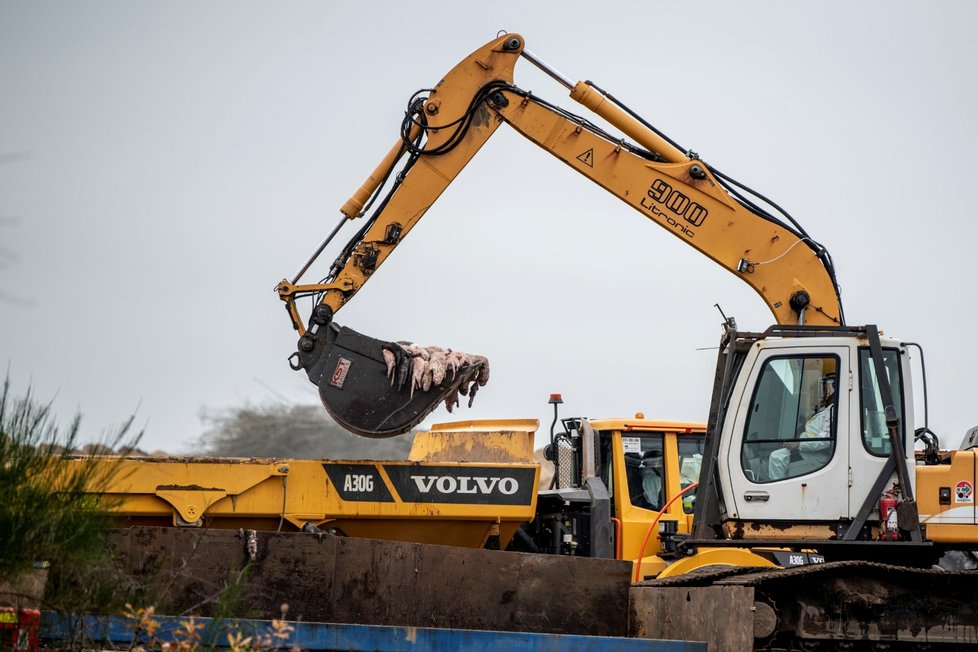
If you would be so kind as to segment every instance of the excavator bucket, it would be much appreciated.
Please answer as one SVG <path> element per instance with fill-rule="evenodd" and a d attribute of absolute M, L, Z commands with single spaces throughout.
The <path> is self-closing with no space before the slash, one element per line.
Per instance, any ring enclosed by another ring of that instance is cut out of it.
<path fill-rule="evenodd" d="M 418 424 L 442 402 L 447 400 L 456 401 L 457 394 L 474 392 L 483 369 L 485 363 L 477 360 L 462 364 L 425 390 L 416 386 L 409 374 L 405 374 L 403 365 L 412 365 L 412 360 L 401 352 L 397 356 L 396 367 L 392 370 L 387 360 L 403 348 L 400 344 L 376 339 L 331 322 L 309 331 L 300 341 L 297 363 L 293 362 L 293 368 L 305 370 L 311 382 L 318 387 L 321 400 L 328 413 L 345 429 L 364 437 L 385 438 L 405 433 Z M 389 352 L 385 360 L 385 349 Z"/>

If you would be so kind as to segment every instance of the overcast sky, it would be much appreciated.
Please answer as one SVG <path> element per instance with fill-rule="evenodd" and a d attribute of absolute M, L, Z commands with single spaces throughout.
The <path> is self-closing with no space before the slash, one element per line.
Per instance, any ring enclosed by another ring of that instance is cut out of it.
<path fill-rule="evenodd" d="M 339 218 L 338 210 L 394 142 L 407 100 L 501 30 L 523 33 L 528 48 L 571 79 L 591 79 L 710 163 L 775 200 L 831 251 L 836 262 L 849 323 L 878 323 L 887 334 L 921 343 L 927 354 L 931 426 L 950 447 L 978 420 L 975 389 L 978 258 L 975 254 L 978 151 L 976 80 L 978 4 L 971 2 L 494 2 L 370 2 L 1 2 L 0 25 L 0 356 L 17 387 L 33 386 L 65 419 L 80 410 L 91 439 L 135 411 L 147 448 L 183 452 L 203 429 L 198 412 L 277 400 L 316 402 L 314 387 L 286 363 L 296 340 L 273 286 L 297 270 Z M 720 323 L 716 302 L 746 329 L 764 329 L 772 318 L 750 287 L 503 126 L 337 320 L 376 337 L 443 345 L 489 356 L 493 379 L 462 418 L 538 417 L 543 434 L 550 426 L 549 393 L 564 394 L 564 414 L 706 420 Z M 516 84 L 581 113 L 560 87 L 524 62 L 517 64 Z M 321 276 L 332 256 L 306 278 Z M 431 419 L 451 419 L 441 408 Z"/>

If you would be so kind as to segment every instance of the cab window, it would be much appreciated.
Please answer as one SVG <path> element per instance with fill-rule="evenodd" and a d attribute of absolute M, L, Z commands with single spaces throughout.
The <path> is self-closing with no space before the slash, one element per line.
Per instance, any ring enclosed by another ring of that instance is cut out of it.
<path fill-rule="evenodd" d="M 665 480 L 663 460 L 664 454 L 663 437 L 661 433 L 653 434 L 649 433 L 635 436 L 623 435 L 622 439 L 624 451 L 625 466 L 630 502 L 637 507 L 656 511 L 661 510 L 664 503 L 664 490 Z"/>
<path fill-rule="evenodd" d="M 705 442 L 705 435 L 679 435 L 678 440 L 679 470 L 681 490 L 694 483 L 699 481 Z M 682 496 L 683 511 L 690 515 L 694 510 L 695 490 L 691 490 Z"/>
<path fill-rule="evenodd" d="M 885 420 L 884 408 L 875 367 L 869 349 L 860 349 L 859 354 L 862 438 L 865 447 L 871 454 L 879 456 L 889 456 L 891 452 L 891 444 Z M 884 366 L 898 420 L 898 434 L 900 442 L 904 442 L 903 392 L 898 350 L 886 349 L 883 353 Z"/>
<path fill-rule="evenodd" d="M 835 451 L 837 402 L 836 379 L 839 363 L 837 356 L 785 356 L 765 360 L 746 423 L 741 456 L 742 468 L 747 478 L 756 483 L 768 483 L 812 473 L 827 465 Z"/>

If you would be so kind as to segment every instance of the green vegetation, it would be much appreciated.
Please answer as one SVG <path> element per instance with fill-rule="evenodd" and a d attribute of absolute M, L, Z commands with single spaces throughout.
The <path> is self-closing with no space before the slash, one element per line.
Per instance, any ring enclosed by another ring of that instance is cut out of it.
<path fill-rule="evenodd" d="M 112 521 L 101 491 L 118 476 L 120 466 L 86 464 L 86 460 L 102 455 L 124 456 L 133 453 L 142 433 L 132 434 L 132 417 L 95 443 L 83 443 L 80 416 L 74 417 L 66 427 L 57 423 L 50 403 L 39 402 L 31 388 L 17 396 L 8 375 L 0 389 L 0 603 L 23 605 L 27 585 L 19 581 L 36 575 L 39 561 L 49 570 L 41 608 L 61 612 L 69 629 L 59 649 L 84 650 L 96 645 L 83 614 L 123 614 L 132 620 L 133 634 L 132 649 L 201 650 L 223 643 L 234 650 L 285 650 L 293 628 L 285 619 L 273 620 L 267 631 L 241 631 L 235 619 L 250 613 L 243 599 L 249 566 L 229 576 L 227 583 L 205 602 L 212 607 L 211 632 L 192 615 L 181 615 L 180 627 L 163 637 L 153 606 L 137 609 L 132 604 L 165 605 L 172 582 L 157 574 L 133 576 L 108 545 Z M 272 409 L 233 409 L 212 420 L 212 445 L 219 440 L 239 454 L 263 454 L 240 445 L 285 429 L 293 435 L 285 438 L 287 450 L 315 451 L 327 420 L 314 410 L 283 406 Z"/>
<path fill-rule="evenodd" d="M 8 375 L 0 392 L 0 558 L 0 584 L 16 587 L 16 581 L 31 572 L 37 562 L 50 564 L 45 607 L 74 612 L 102 609 L 111 604 L 119 589 L 118 578 L 107 577 L 110 555 L 106 540 L 110 522 L 105 505 L 90 493 L 104 486 L 114 475 L 114 466 L 96 476 L 96 466 L 83 463 L 87 456 L 113 451 L 124 455 L 133 449 L 140 435 L 130 435 L 132 418 L 96 444 L 81 445 L 80 416 L 76 416 L 67 427 L 60 426 L 52 413 L 50 403 L 39 402 L 30 388 L 21 396 L 14 396 Z"/>

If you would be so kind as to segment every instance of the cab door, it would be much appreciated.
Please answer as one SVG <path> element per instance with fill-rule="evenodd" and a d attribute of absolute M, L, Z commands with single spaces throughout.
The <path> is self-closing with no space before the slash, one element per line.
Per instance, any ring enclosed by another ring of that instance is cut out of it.
<path fill-rule="evenodd" d="M 728 516 L 741 521 L 836 521 L 848 516 L 850 392 L 848 379 L 851 367 L 850 350 L 845 346 L 762 347 L 738 383 L 740 401 L 727 412 L 735 417 L 725 429 L 720 454 L 723 466 L 721 474 Z"/>
<path fill-rule="evenodd" d="M 852 393 L 854 404 L 850 429 L 853 434 L 850 440 L 850 515 L 855 517 L 866 498 L 875 501 L 879 500 L 879 495 L 869 496 L 872 488 L 887 461 L 891 456 L 891 445 L 885 420 L 880 385 L 869 349 L 865 347 L 856 349 L 857 371 L 854 377 Z M 913 423 L 912 401 L 905 401 L 904 375 L 909 372 L 908 361 L 903 360 L 899 348 L 885 346 L 882 350 L 883 368 L 886 374 L 891 396 L 898 419 L 898 438 L 903 447 L 900 452 L 911 471 L 910 476 L 911 483 L 915 482 L 913 438 L 907 436 L 907 423 Z M 892 478 L 896 480 L 895 471 Z"/>
<path fill-rule="evenodd" d="M 652 520 L 665 502 L 666 478 L 664 436 L 662 432 L 649 431 L 627 432 L 615 431 L 614 446 L 614 459 L 619 465 L 610 481 L 615 483 L 615 515 L 621 522 L 621 537 L 619 547 L 622 559 L 635 559 L 641 556 L 643 543 Z M 659 547 L 658 540 L 652 537 L 645 550 L 649 554 L 657 554 Z"/>

